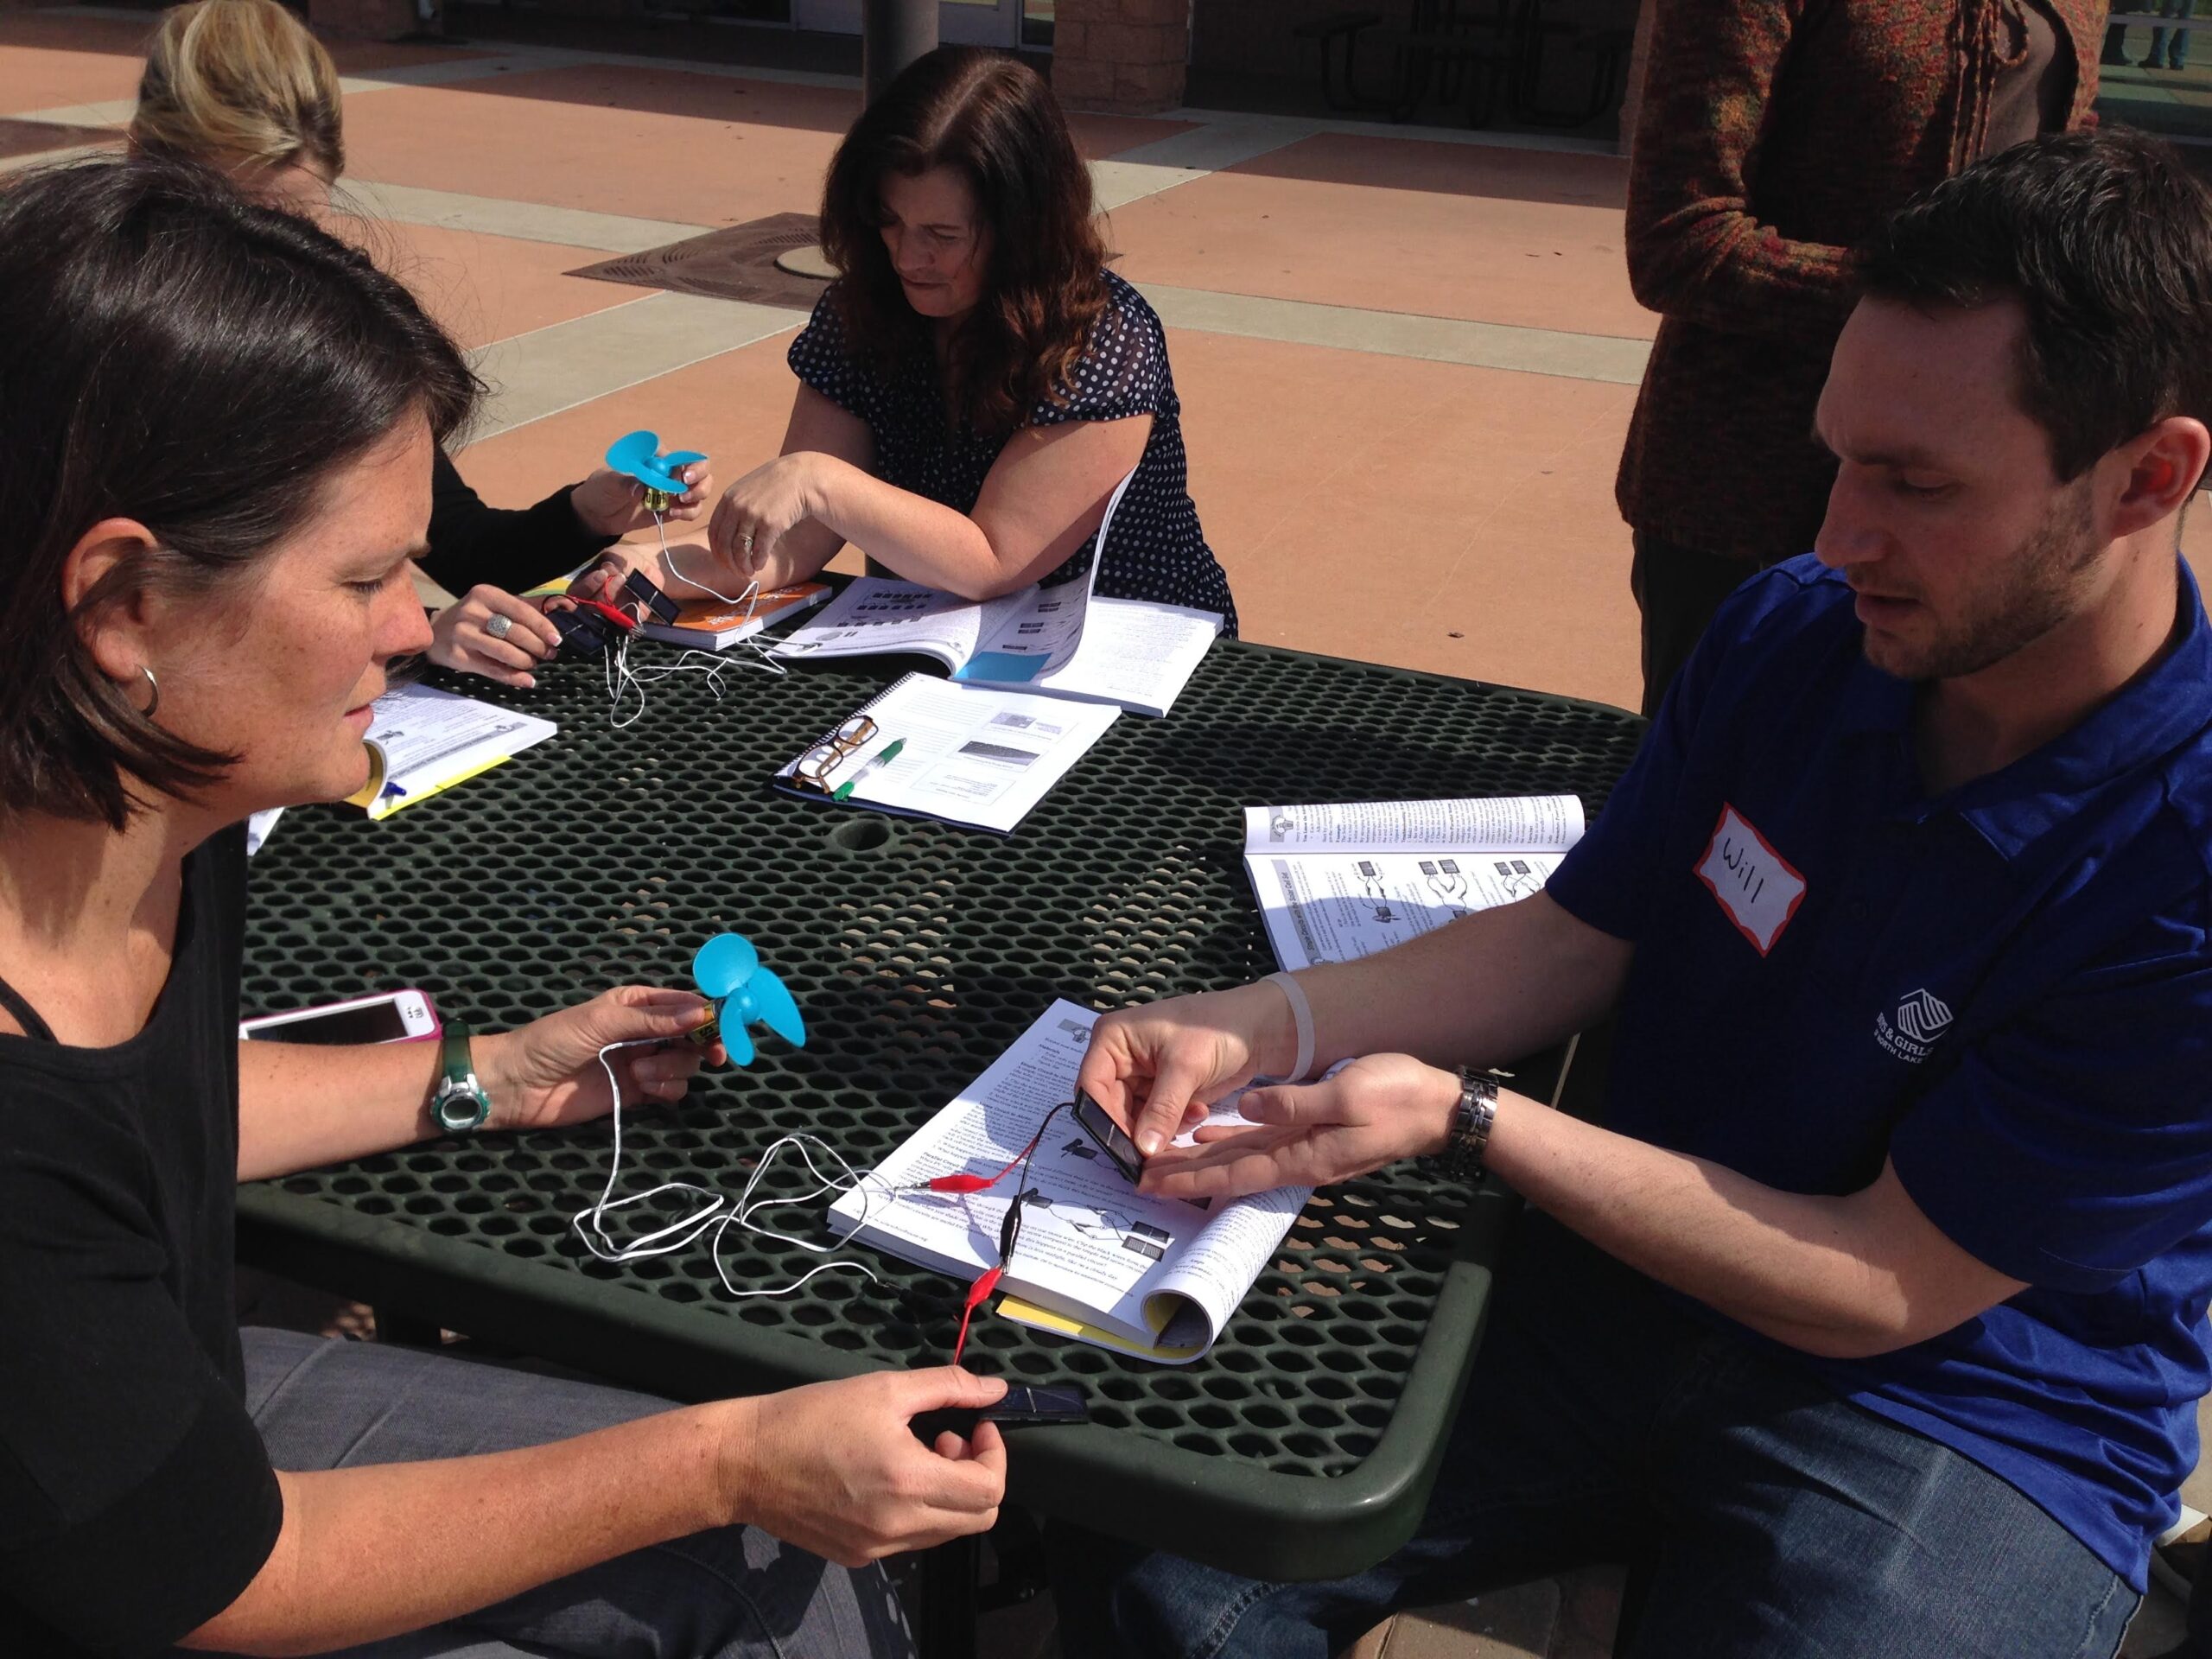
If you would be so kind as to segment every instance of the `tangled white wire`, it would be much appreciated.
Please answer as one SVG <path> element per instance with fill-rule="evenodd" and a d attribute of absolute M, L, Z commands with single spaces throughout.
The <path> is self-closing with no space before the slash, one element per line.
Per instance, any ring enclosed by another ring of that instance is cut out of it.
<path fill-rule="evenodd" d="M 658 1039 L 607 1044 L 597 1054 L 612 1090 L 613 1155 L 606 1184 L 596 1203 L 575 1215 L 572 1224 L 587 1249 L 597 1259 L 614 1264 L 681 1251 L 704 1238 L 709 1242 L 709 1258 L 726 1292 L 737 1300 L 793 1293 L 819 1274 L 839 1269 L 857 1271 L 876 1283 L 880 1277 L 860 1261 L 832 1258 L 785 1285 L 771 1288 L 740 1288 L 731 1279 L 722 1260 L 723 1235 L 733 1223 L 748 1233 L 826 1256 L 836 1246 L 817 1244 L 754 1223 L 755 1214 L 785 1205 L 810 1204 L 830 1194 L 861 1188 L 868 1195 L 859 1225 L 871 1219 L 878 1192 L 895 1204 L 899 1192 L 871 1172 L 856 1171 L 836 1149 L 814 1135 L 798 1132 L 779 1137 L 765 1150 L 741 1192 L 734 1196 L 684 1179 L 664 1182 L 643 1192 L 615 1198 L 622 1158 L 622 1090 L 609 1054 L 625 1048 L 658 1046 Z M 704 1201 L 687 1214 L 626 1243 L 617 1243 L 606 1230 L 607 1215 L 632 1205 L 647 1205 L 669 1193 L 691 1194 Z M 780 1152 L 793 1147 L 817 1184 L 811 1191 L 787 1197 L 755 1196 Z M 842 1173 L 824 1175 L 809 1148 L 821 1151 Z"/>
<path fill-rule="evenodd" d="M 611 707 L 610 725 L 616 729 L 625 728 L 643 716 L 647 702 L 647 687 L 679 674 L 696 673 L 704 676 L 708 687 L 717 700 L 722 696 L 721 674 L 732 669 L 762 671 L 780 677 L 788 671 L 753 639 L 738 642 L 729 655 L 689 647 L 673 662 L 632 667 L 629 655 L 632 633 L 625 632 L 606 654 L 605 667 Z M 757 609 L 760 584 L 753 580 L 736 596 L 728 595 L 682 572 L 665 538 L 664 519 L 654 514 L 662 557 L 669 574 L 733 607 L 744 606 L 748 623 Z M 625 698 L 635 694 L 636 708 L 624 714 Z"/>

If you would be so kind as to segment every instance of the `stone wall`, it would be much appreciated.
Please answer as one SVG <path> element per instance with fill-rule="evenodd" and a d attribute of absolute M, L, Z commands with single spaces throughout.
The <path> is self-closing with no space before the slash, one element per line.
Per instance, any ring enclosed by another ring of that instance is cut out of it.
<path fill-rule="evenodd" d="M 442 16 L 426 22 L 419 16 L 416 0 L 308 0 L 308 20 L 319 35 L 330 40 L 367 40 L 391 41 L 423 33 L 442 33 Z"/>
<path fill-rule="evenodd" d="M 1190 0 L 1057 0 L 1052 81 L 1061 101 L 1071 109 L 1128 113 L 1156 113 L 1178 107 L 1182 103 L 1190 40 Z"/>

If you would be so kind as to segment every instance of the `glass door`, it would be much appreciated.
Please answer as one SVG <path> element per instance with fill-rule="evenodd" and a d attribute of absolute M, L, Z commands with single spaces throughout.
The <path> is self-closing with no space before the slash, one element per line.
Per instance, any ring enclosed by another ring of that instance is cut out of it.
<path fill-rule="evenodd" d="M 939 0 L 939 39 L 945 43 L 1014 47 L 1020 42 L 1023 0 Z M 798 29 L 849 34 L 860 33 L 861 0 L 791 0 L 791 22 Z"/>

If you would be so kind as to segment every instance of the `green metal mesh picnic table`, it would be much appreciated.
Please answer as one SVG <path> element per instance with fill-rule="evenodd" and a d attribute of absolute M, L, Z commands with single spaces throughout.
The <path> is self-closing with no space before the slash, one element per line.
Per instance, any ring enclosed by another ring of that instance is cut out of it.
<path fill-rule="evenodd" d="M 1242 865 L 1243 805 L 1573 791 L 1593 816 L 1634 753 L 1643 723 L 1608 707 L 1224 640 L 1166 720 L 1126 715 L 1009 837 L 775 795 L 766 776 L 877 692 L 896 667 L 819 668 L 662 682 L 641 717 L 617 731 L 597 665 L 553 667 L 531 695 L 460 683 L 558 721 L 561 734 L 493 771 L 378 824 L 336 807 L 291 812 L 253 863 L 244 1001 L 257 1014 L 405 985 L 428 989 L 444 1015 L 499 1029 L 633 980 L 684 987 L 696 946 L 725 929 L 747 934 L 798 999 L 810 1039 L 799 1050 L 766 1035 L 752 1066 L 703 1075 L 681 1105 L 626 1114 L 622 1194 L 679 1178 L 736 1189 L 779 1135 L 807 1130 L 862 1167 L 876 1162 L 986 1067 L 1058 995 L 1103 1008 L 1249 981 L 1274 967 Z M 1214 1350 L 1188 1367 L 1154 1366 L 986 1316 L 967 1350 L 975 1370 L 1088 1389 L 1095 1421 L 1018 1437 L 1009 1477 L 1014 1501 L 1247 1573 L 1297 1580 L 1358 1571 L 1407 1537 L 1419 1516 L 1471 1358 L 1510 1202 L 1400 1166 L 1316 1194 Z M 606 1122 L 564 1131 L 439 1141 L 241 1191 L 241 1255 L 258 1266 L 663 1395 L 693 1400 L 945 1359 L 965 1286 L 861 1249 L 881 1280 L 823 1273 L 794 1294 L 732 1300 L 703 1246 L 613 1267 L 588 1255 L 570 1224 L 606 1184 L 613 1143 Z M 738 1285 L 785 1286 L 823 1258 L 731 1230 L 723 1262 Z M 608 1218 L 618 1242 L 671 1218 L 641 1205 Z M 811 1179 L 793 1160 L 772 1166 L 766 1190 L 795 1195 Z M 799 1235 L 827 1243 L 817 1207 L 779 1215 Z"/>

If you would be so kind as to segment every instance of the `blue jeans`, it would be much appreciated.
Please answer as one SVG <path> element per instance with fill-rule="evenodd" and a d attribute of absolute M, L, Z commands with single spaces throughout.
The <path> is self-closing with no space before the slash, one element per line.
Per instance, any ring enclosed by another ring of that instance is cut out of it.
<path fill-rule="evenodd" d="M 751 1529 L 727 1528 L 623 1556 L 444 1625 L 346 1650 L 345 1659 L 861 1659 L 861 1655 L 912 1659 L 913 1646 L 891 1584 L 880 1567 L 851 1573 Z M 323 1470 L 509 1450 L 580 1434 L 668 1408 L 668 1402 L 635 1393 L 423 1351 L 251 1327 L 244 1332 L 249 1408 L 275 1466 L 289 1471 Z M 588 1506 L 594 1495 L 578 1491 L 569 1501 Z"/>
<path fill-rule="evenodd" d="M 1946 1448 L 1843 1403 L 1789 1361 L 1700 1319 L 1631 1271 L 1533 1212 L 1524 1217 L 1500 1274 L 1490 1326 L 1429 1506 L 1415 1540 L 1382 1564 L 1351 1579 L 1313 1584 L 1258 1582 L 1064 1528 L 1052 1540 L 1062 1643 L 1068 1659 L 1329 1659 L 1388 1614 L 1600 1561 L 1652 1558 L 1654 1580 L 1630 1650 L 1637 1659 L 1783 1659 L 1849 1654 L 1853 1659 L 2110 1659 L 2139 1601 L 2121 1579 L 2015 1489 Z"/>
<path fill-rule="evenodd" d="M 2150 50 L 2144 67 L 2155 67 L 2163 57 L 2168 69 L 2179 70 L 2186 67 L 2190 29 L 2183 27 L 2152 27 Z M 2156 0 L 2156 5 L 2145 8 L 2164 17 L 2187 19 L 2193 15 L 2195 0 Z"/>

